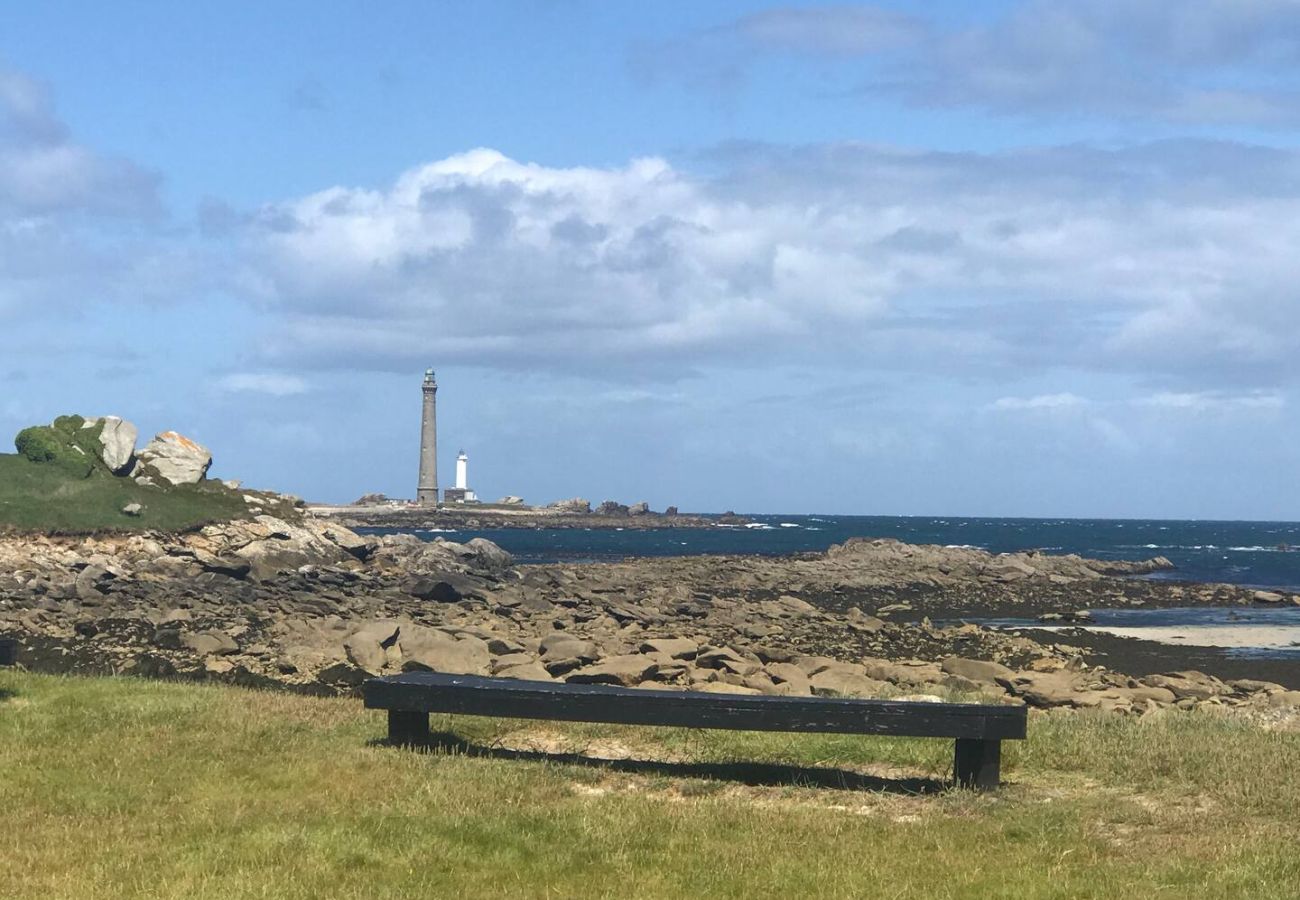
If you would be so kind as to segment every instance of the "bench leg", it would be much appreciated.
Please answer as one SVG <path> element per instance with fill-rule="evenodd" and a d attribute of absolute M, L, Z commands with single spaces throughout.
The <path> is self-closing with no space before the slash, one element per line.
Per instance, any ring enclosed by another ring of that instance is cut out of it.
<path fill-rule="evenodd" d="M 955 743 L 954 777 L 958 786 L 980 790 L 989 790 L 996 789 L 1000 782 L 1000 770 L 1001 740 L 964 739 L 958 738 Z"/>
<path fill-rule="evenodd" d="M 420 745 L 428 743 L 429 737 L 429 713 L 400 710 L 388 710 L 388 739 L 390 744 L 399 745 Z"/>

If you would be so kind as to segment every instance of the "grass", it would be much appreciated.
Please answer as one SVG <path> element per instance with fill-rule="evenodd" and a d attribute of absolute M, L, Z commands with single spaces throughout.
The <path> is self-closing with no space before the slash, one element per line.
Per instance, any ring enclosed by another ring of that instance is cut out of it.
<path fill-rule="evenodd" d="M 1035 718 L 1029 742 L 1008 744 L 1004 772 L 1011 784 L 993 796 L 950 791 L 927 795 L 773 786 L 443 752 L 419 753 L 377 745 L 383 720 L 354 701 L 124 679 L 83 679 L 0 672 L 0 896 L 9 897 L 741 897 L 1295 897 L 1300 883 L 1294 811 L 1300 803 L 1300 737 L 1209 714 L 1175 714 L 1138 720 L 1099 715 Z M 945 775 L 950 747 L 942 741 L 749 734 L 445 719 L 439 722 L 474 744 L 621 749 L 635 756 L 704 764 L 741 760 L 913 775 Z"/>
<path fill-rule="evenodd" d="M 34 463 L 16 454 L 0 454 L 0 526 L 25 531 L 68 533 L 151 530 L 184 531 L 212 522 L 247 516 L 247 507 L 239 494 L 217 483 L 161 488 L 140 486 L 128 478 L 116 477 L 94 469 L 88 474 L 56 463 Z M 140 503 L 144 509 L 140 517 L 125 516 L 120 510 L 129 503 Z"/>

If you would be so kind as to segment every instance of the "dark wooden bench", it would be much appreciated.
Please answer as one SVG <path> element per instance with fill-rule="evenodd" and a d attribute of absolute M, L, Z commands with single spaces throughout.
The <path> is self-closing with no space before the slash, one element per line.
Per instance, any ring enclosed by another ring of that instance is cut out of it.
<path fill-rule="evenodd" d="M 0 666 L 12 666 L 16 664 L 17 658 L 17 640 L 0 638 Z"/>
<path fill-rule="evenodd" d="M 388 741 L 397 744 L 425 744 L 429 739 L 429 713 L 440 713 L 533 719 L 765 731 L 932 737 L 955 739 L 954 780 L 961 786 L 982 789 L 996 788 L 1000 779 L 1001 740 L 1025 739 L 1027 715 L 1025 707 L 832 698 L 737 695 L 556 683 L 419 672 L 368 680 L 363 687 L 366 708 L 388 710 Z"/>

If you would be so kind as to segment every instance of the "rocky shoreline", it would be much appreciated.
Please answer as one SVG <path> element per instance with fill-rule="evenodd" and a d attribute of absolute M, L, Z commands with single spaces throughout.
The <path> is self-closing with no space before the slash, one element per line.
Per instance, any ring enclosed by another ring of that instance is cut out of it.
<path fill-rule="evenodd" d="M 520 566 L 489 540 L 423 542 L 412 535 L 360 536 L 330 520 L 293 521 L 262 515 L 185 534 L 84 537 L 0 536 L 0 635 L 18 639 L 20 663 L 40 671 L 139 675 L 229 682 L 327 694 L 354 691 L 367 677 L 412 669 L 742 693 L 889 696 L 956 692 L 984 699 L 1037 706 L 1142 712 L 1165 706 L 1221 705 L 1300 706 L 1300 680 L 1288 675 L 1275 681 L 1180 670 L 1178 648 L 1170 648 L 1169 666 L 1130 671 L 1111 643 L 1046 632 L 1010 634 L 961 620 L 987 616 L 1048 616 L 1064 622 L 1090 608 L 1249 604 L 1257 599 L 1250 590 L 1221 585 L 1191 585 L 1133 578 L 1169 567 L 1167 560 L 1119 563 L 1033 553 L 1003 554 L 857 538 L 823 552 L 781 557 L 728 556 L 630 560 L 605 564 Z M 1095 665 L 1102 644 L 1106 668 Z"/>

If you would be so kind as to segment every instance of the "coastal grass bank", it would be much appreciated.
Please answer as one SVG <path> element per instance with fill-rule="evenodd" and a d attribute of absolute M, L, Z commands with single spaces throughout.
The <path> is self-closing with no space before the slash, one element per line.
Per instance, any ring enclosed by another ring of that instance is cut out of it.
<path fill-rule="evenodd" d="M 1283 718 L 1270 722 L 1210 711 L 1157 713 L 1141 718 L 1092 713 L 1034 715 L 1028 740 L 1007 745 L 1003 791 L 984 796 L 932 786 L 952 762 L 947 742 L 831 735 L 780 735 L 435 717 L 434 728 L 455 730 L 461 750 L 420 754 L 383 745 L 383 716 L 363 710 L 359 701 L 118 678 L 85 679 L 0 671 L 0 896 L 11 897 L 573 897 L 788 896 L 851 897 L 1295 897 L 1300 880 L 1295 809 L 1300 807 L 1300 735 Z M 610 764 L 576 764 L 569 754 L 613 759 Z M 852 787 L 811 786 L 830 774 Z"/>

